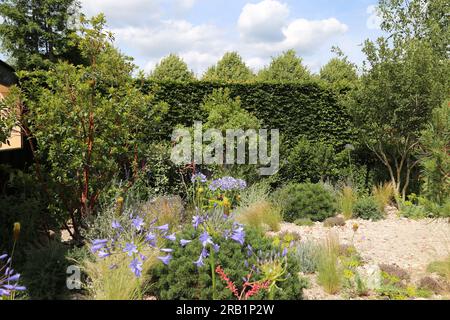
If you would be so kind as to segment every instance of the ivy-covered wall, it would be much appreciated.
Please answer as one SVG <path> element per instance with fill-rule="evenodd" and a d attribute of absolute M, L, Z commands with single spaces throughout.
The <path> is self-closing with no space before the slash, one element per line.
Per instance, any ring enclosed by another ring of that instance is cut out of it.
<path fill-rule="evenodd" d="M 200 106 L 207 95 L 217 88 L 228 88 L 232 97 L 240 97 L 242 106 L 262 121 L 264 127 L 270 129 L 279 129 L 281 134 L 284 138 L 283 143 L 291 146 L 299 135 L 304 135 L 311 141 L 324 140 L 333 145 L 336 149 L 340 149 L 347 143 L 352 142 L 352 128 L 350 118 L 344 109 L 338 105 L 335 95 L 329 88 L 314 82 L 302 84 L 252 83 L 227 83 L 203 82 L 203 81 L 187 83 L 163 82 L 157 83 L 149 81 L 145 84 L 144 88 L 154 93 L 157 101 L 165 101 L 169 106 L 169 111 L 163 124 L 162 138 L 168 138 L 174 127 L 178 124 L 182 124 L 188 126 L 192 125 L 193 121 L 205 119 L 205 115 L 202 115 Z"/>

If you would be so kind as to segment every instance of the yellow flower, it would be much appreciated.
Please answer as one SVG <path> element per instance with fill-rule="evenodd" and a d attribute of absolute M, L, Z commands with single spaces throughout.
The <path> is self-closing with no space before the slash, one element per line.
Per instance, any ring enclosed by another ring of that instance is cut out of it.
<path fill-rule="evenodd" d="M 352 227 L 353 231 L 356 232 L 358 230 L 359 226 L 357 223 L 354 223 Z"/>
<path fill-rule="evenodd" d="M 223 206 L 226 207 L 230 207 L 231 205 L 230 200 L 226 197 L 224 197 L 223 200 Z"/>
<path fill-rule="evenodd" d="M 21 228 L 21 224 L 19 222 L 15 222 L 17 223 L 14 223 L 13 232 L 14 239 L 16 242 L 19 238 Z"/>
<path fill-rule="evenodd" d="M 204 192 L 204 188 L 203 187 L 199 187 L 197 191 L 199 194 L 203 193 Z"/>

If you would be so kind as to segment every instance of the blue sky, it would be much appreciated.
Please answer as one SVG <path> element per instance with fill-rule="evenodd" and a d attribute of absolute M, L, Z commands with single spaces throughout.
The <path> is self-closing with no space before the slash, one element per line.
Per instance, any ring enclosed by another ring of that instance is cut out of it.
<path fill-rule="evenodd" d="M 213 64 L 227 51 L 238 51 L 250 67 L 256 71 L 269 63 L 271 58 L 288 49 L 295 49 L 304 62 L 312 71 L 317 72 L 333 55 L 330 51 L 331 46 L 338 45 L 356 64 L 361 64 L 363 58 L 360 45 L 367 38 L 373 39 L 382 34 L 378 27 L 379 21 L 373 10 L 376 0 L 202 0 L 81 0 L 84 14 L 91 15 L 104 12 L 108 21 L 108 28 L 115 34 L 117 47 L 127 54 L 135 58 L 135 63 L 147 73 L 166 55 L 173 53 L 180 55 L 197 74 L 201 75 L 207 67 Z"/>

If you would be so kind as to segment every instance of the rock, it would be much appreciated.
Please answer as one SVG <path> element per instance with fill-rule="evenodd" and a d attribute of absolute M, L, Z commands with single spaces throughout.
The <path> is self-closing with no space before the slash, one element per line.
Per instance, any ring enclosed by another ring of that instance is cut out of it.
<path fill-rule="evenodd" d="M 370 290 L 376 290 L 380 288 L 381 286 L 381 271 L 378 265 L 374 264 L 366 264 L 368 265 L 361 266 L 356 269 L 360 277 L 363 282 L 367 287 Z"/>
<path fill-rule="evenodd" d="M 323 223 L 324 226 L 326 227 L 343 226 L 345 225 L 345 220 L 341 217 L 330 217 L 332 218 L 327 218 Z"/>

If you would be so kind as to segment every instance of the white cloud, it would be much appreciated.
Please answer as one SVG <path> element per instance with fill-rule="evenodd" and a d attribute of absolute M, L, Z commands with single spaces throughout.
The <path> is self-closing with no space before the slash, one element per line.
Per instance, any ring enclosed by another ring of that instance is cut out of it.
<path fill-rule="evenodd" d="M 161 0 L 82 0 L 81 1 L 83 12 L 89 16 L 96 15 L 100 13 L 104 13 L 107 19 L 108 25 L 112 27 L 134 25 L 143 25 L 156 22 L 161 14 L 161 7 L 160 9 Z"/>
<path fill-rule="evenodd" d="M 183 9 L 190 9 L 195 5 L 198 0 L 176 0 L 175 3 L 175 4 Z"/>
<path fill-rule="evenodd" d="M 238 28 L 242 38 L 249 41 L 260 42 L 271 42 L 283 40 L 282 28 L 289 15 L 289 9 L 287 5 L 274 0 L 264 0 L 256 4 L 246 4 L 242 10 L 238 22 Z"/>
<path fill-rule="evenodd" d="M 369 16 L 366 23 L 368 29 L 376 30 L 380 30 L 381 28 L 380 26 L 383 20 L 378 11 L 378 9 L 376 5 L 369 5 L 366 11 Z"/>

